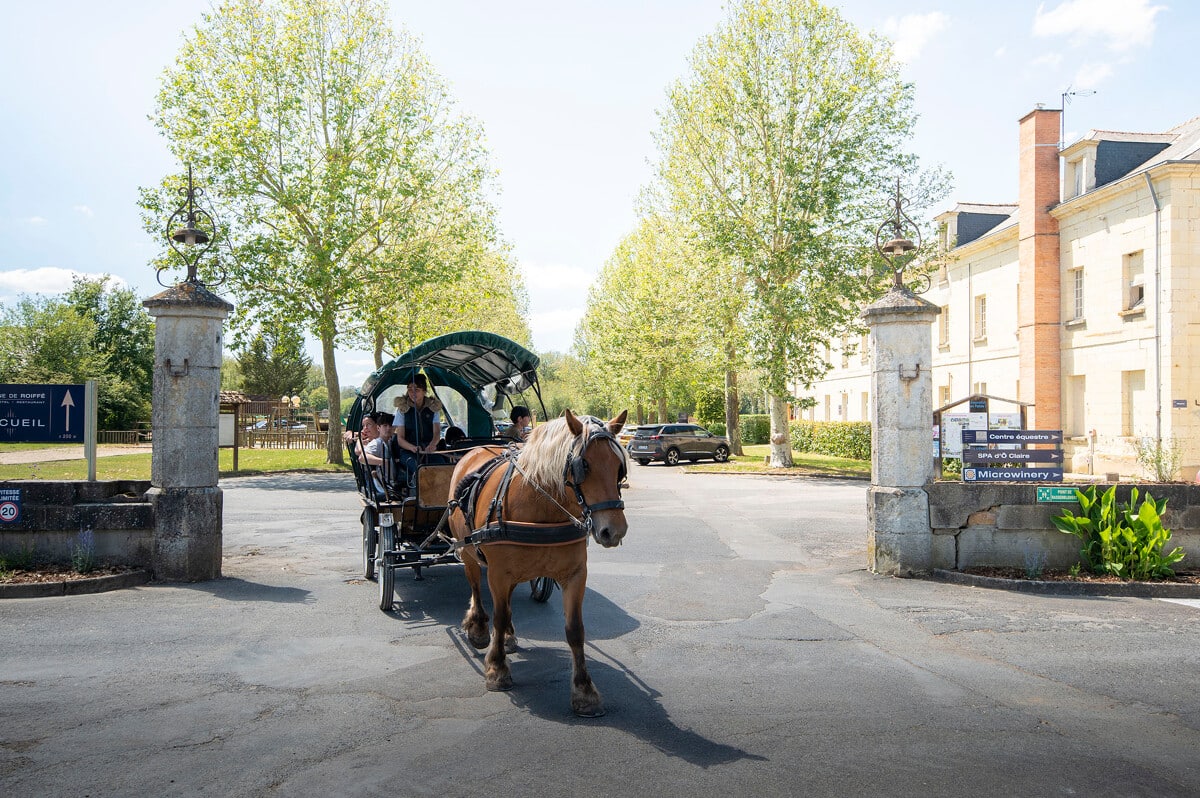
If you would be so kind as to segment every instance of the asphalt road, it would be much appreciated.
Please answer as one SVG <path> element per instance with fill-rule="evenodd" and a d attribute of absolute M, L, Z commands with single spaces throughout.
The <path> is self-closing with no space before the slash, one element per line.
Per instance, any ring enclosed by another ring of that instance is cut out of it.
<path fill-rule="evenodd" d="M 290 475 L 225 481 L 225 578 L 193 585 L 153 585 L 99 595 L 0 601 L 0 796 L 409 796 L 526 795 L 637 796 L 1194 796 L 1200 793 L 1200 607 L 1161 600 L 1045 597 L 875 576 L 865 571 L 865 482 L 687 474 L 661 466 L 634 467 L 626 496 L 631 533 L 617 550 L 592 546 L 586 611 L 591 673 L 609 708 L 603 719 L 579 720 L 568 711 L 569 663 L 557 593 L 546 605 L 517 598 L 515 622 L 523 647 L 513 658 L 514 691 L 488 694 L 483 687 L 481 659 L 456 630 L 469 594 L 459 566 L 430 568 L 420 583 L 401 573 L 396 612 L 378 611 L 375 585 L 358 579 L 358 503 L 344 475 Z"/>

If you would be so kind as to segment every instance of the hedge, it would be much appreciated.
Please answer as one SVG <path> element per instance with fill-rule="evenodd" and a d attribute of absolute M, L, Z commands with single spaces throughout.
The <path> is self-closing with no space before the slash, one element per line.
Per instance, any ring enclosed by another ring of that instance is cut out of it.
<path fill-rule="evenodd" d="M 794 421 L 789 424 L 789 428 L 793 450 L 811 452 L 833 456 L 861 460 L 871 460 L 871 426 L 869 422 L 820 422 Z"/>
<path fill-rule="evenodd" d="M 739 416 L 742 442 L 745 445 L 755 445 L 768 443 L 770 439 L 770 419 L 768 415 L 762 414 L 744 414 Z"/>

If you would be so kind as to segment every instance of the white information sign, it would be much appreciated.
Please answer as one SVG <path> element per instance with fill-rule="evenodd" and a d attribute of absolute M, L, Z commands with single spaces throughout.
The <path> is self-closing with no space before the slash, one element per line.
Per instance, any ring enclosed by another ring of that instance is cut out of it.
<path fill-rule="evenodd" d="M 942 422 L 941 445 L 943 458 L 962 458 L 962 430 L 986 430 L 988 426 L 988 414 L 981 413 L 943 413 Z"/>

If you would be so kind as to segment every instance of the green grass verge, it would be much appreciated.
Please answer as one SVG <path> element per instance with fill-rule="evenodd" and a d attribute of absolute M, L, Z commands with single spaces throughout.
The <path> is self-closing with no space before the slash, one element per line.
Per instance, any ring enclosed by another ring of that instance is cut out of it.
<path fill-rule="evenodd" d="M 687 465 L 688 470 L 705 473 L 744 473 L 818 475 L 870 478 L 870 462 L 866 461 L 834 457 L 807 452 L 792 451 L 793 466 L 789 468 L 773 468 L 764 463 L 770 452 L 770 444 L 743 446 L 743 455 L 723 464 L 704 462 Z"/>
<path fill-rule="evenodd" d="M 350 465 L 330 465 L 325 462 L 326 454 L 325 450 L 271 449 L 239 449 L 238 473 L 233 472 L 233 453 L 231 449 L 219 449 L 219 469 L 221 478 L 279 472 L 303 470 L 338 472 L 350 471 Z M 87 478 L 87 462 L 82 459 L 23 464 L 0 465 L 0 480 L 29 479 L 58 480 L 83 480 Z M 149 480 L 151 476 L 151 453 L 98 457 L 96 463 L 96 476 L 98 480 Z"/>

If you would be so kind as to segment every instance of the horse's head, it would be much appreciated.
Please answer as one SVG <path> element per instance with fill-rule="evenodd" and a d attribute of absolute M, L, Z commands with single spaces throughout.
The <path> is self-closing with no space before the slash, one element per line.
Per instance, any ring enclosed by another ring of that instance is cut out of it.
<path fill-rule="evenodd" d="M 606 423 L 591 417 L 576 417 L 568 408 L 563 415 L 570 432 L 579 441 L 570 449 L 564 471 L 564 481 L 575 493 L 592 525 L 592 534 L 596 541 L 607 548 L 619 545 L 628 530 L 620 489 L 627 472 L 627 457 L 615 436 L 625 423 L 627 410 Z"/>

